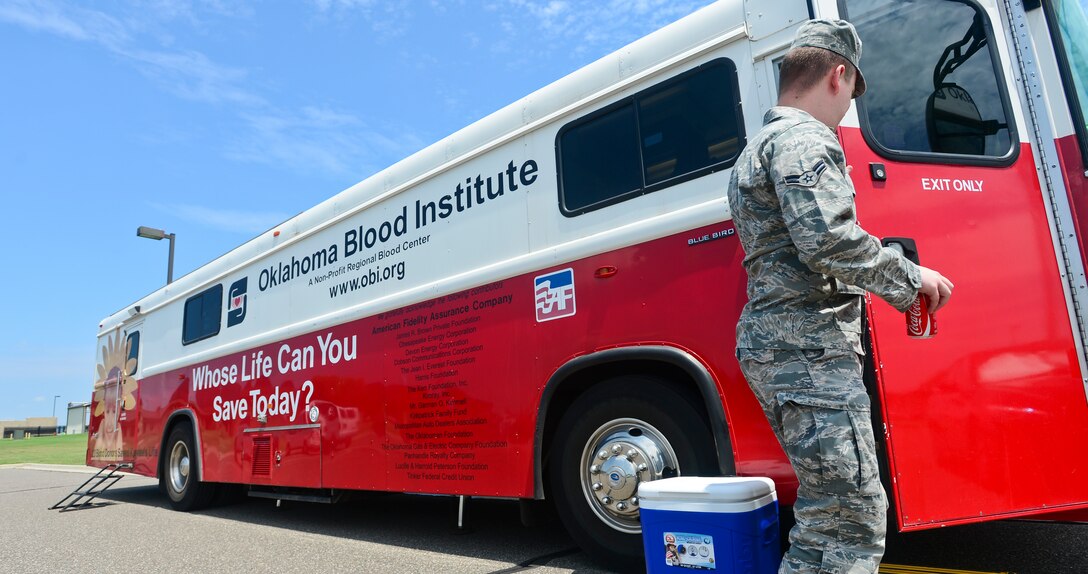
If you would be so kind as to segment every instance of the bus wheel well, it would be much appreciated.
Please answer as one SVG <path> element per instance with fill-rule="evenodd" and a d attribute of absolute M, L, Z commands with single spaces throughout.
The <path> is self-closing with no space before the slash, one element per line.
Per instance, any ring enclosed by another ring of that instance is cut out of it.
<path fill-rule="evenodd" d="M 171 434 L 176 427 L 180 425 L 189 425 L 195 436 L 196 430 L 196 426 L 191 412 L 187 411 L 178 411 L 171 415 L 164 427 L 160 440 L 159 454 L 156 469 L 156 475 L 160 480 L 160 487 L 162 484 L 162 479 L 164 475 L 164 466 L 166 462 L 167 454 L 167 442 Z M 195 456 L 200 456 L 198 452 Z M 197 449 L 199 449 L 199 440 Z"/>
<path fill-rule="evenodd" d="M 727 435 L 718 431 L 725 428 L 724 414 L 712 412 L 707 395 L 710 390 L 701 388 L 695 377 L 686 369 L 667 360 L 638 359 L 599 363 L 585 367 L 561 378 L 550 381 L 551 392 L 542 408 L 541 415 L 545 417 L 541 429 L 537 470 L 538 497 L 543 494 L 543 485 L 540 479 L 550 462 L 550 455 L 560 420 L 579 397 L 598 384 L 620 377 L 633 375 L 650 376 L 667 384 L 695 408 L 708 432 L 712 432 L 717 443 L 719 466 L 723 474 L 731 474 L 734 462 Z M 714 416 L 721 417 L 720 424 L 714 424 Z M 718 395 L 715 389 L 714 398 Z"/>

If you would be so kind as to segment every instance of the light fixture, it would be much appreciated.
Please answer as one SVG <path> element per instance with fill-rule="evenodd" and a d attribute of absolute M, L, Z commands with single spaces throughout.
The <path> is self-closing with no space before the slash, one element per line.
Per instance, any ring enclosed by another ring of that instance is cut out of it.
<path fill-rule="evenodd" d="M 137 236 L 155 240 L 169 239 L 168 271 L 167 284 L 173 283 L 172 282 L 175 234 L 171 233 L 167 233 L 163 230 L 140 225 L 137 230 Z"/>

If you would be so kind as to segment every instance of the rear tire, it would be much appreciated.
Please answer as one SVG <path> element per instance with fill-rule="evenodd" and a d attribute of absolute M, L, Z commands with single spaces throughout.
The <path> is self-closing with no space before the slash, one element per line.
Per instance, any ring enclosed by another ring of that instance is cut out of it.
<path fill-rule="evenodd" d="M 169 498 L 172 508 L 179 511 L 191 511 L 207 507 L 216 496 L 216 484 L 199 481 L 199 459 L 191 426 L 186 423 L 177 425 L 170 433 L 166 446 L 164 467 L 161 482 Z"/>
<path fill-rule="evenodd" d="M 577 399 L 560 421 L 551 452 L 548 474 L 549 495 L 553 498 L 557 513 L 574 540 L 593 558 L 619 571 L 633 571 L 644 568 L 643 551 L 637 494 L 638 485 L 643 482 L 680 475 L 711 476 L 719 474 L 714 443 L 701 408 L 665 380 L 641 375 L 611 379 L 594 387 Z"/>

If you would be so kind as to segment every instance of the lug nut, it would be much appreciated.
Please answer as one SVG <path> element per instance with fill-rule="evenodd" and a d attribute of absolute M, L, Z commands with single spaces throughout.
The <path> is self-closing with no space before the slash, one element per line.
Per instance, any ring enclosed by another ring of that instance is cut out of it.
<path fill-rule="evenodd" d="M 647 464 L 643 463 L 638 466 L 638 471 L 641 472 L 646 471 L 648 468 Z"/>
<path fill-rule="evenodd" d="M 611 450 L 612 454 L 616 454 L 617 456 L 622 451 L 622 447 L 618 445 L 614 445 Z"/>
<path fill-rule="evenodd" d="M 617 509 L 621 511 L 623 511 L 627 509 L 627 504 L 623 502 L 619 502 L 617 505 Z"/>
<path fill-rule="evenodd" d="M 608 496 L 604 496 L 601 500 L 602 503 L 606 505 L 610 505 L 612 502 L 612 498 Z"/>
<path fill-rule="evenodd" d="M 589 469 L 591 474 L 598 474 L 600 473 L 600 469 L 599 465 L 593 464 L 595 465 L 591 465 L 590 469 Z"/>
<path fill-rule="evenodd" d="M 630 504 L 635 507 L 639 506 L 639 501 L 638 497 L 633 497 L 629 499 Z"/>
<path fill-rule="evenodd" d="M 600 459 L 604 460 L 608 458 L 608 454 L 605 450 L 601 450 L 597 455 Z"/>
<path fill-rule="evenodd" d="M 638 452 L 634 449 L 631 449 L 627 451 L 627 457 L 630 458 L 635 458 L 638 456 Z"/>
<path fill-rule="evenodd" d="M 594 483 L 591 488 L 595 491 L 600 491 L 603 487 L 604 486 L 600 483 Z"/>

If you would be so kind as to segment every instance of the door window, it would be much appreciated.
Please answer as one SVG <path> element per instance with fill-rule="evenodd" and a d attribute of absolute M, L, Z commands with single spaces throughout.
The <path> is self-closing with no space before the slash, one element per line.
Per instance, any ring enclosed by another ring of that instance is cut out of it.
<path fill-rule="evenodd" d="M 1014 159 L 1017 139 L 1002 75 L 993 43 L 993 34 L 984 12 L 971 2 L 952 0 L 844 0 L 849 19 L 854 23 L 863 42 L 861 65 L 868 86 L 867 91 L 857 102 L 864 135 L 871 146 L 882 155 L 896 158 L 947 163 L 1008 164 Z"/>
<path fill-rule="evenodd" d="M 1049 21 L 1053 24 L 1051 32 L 1053 37 L 1068 98 L 1085 165 L 1088 166 L 1088 100 L 1088 47 L 1084 40 L 1088 35 L 1088 0 L 1054 0 L 1046 5 L 1052 12 Z"/>
<path fill-rule="evenodd" d="M 127 339 L 128 347 L 128 354 L 125 365 L 126 365 L 125 374 L 131 376 L 135 374 L 138 368 L 139 345 L 140 337 L 140 333 L 137 331 L 129 334 Z"/>

